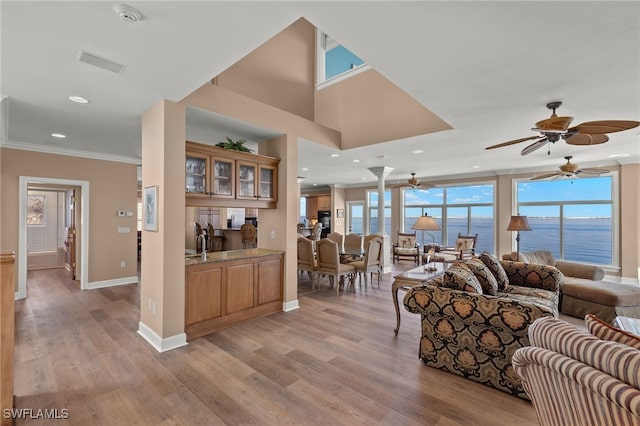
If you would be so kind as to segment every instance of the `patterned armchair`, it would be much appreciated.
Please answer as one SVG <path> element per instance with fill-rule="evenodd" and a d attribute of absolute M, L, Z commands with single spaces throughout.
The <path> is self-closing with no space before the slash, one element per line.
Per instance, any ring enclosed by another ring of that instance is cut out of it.
<path fill-rule="evenodd" d="M 411 233 L 404 233 L 398 232 L 397 239 L 396 243 L 393 246 L 393 263 L 400 260 L 400 258 L 411 258 L 417 265 L 419 262 L 419 254 L 420 256 L 419 246 L 416 241 L 416 233 L 415 231 Z"/>
<path fill-rule="evenodd" d="M 404 305 L 409 312 L 421 315 L 422 336 L 419 347 L 419 356 L 427 366 L 439 368 L 498 389 L 524 399 L 529 399 L 511 365 L 512 357 L 516 350 L 529 345 L 528 326 L 538 318 L 558 315 L 557 306 L 561 273 L 554 267 L 499 260 L 483 253 L 479 258 L 466 262 L 457 262 L 447 269 L 444 274 L 430 279 L 423 284 L 412 288 L 405 294 Z M 461 263 L 466 263 L 471 276 L 458 272 L 462 267 Z M 485 288 L 487 283 L 491 284 L 490 288 Z M 485 264 L 483 269 L 477 264 Z"/>

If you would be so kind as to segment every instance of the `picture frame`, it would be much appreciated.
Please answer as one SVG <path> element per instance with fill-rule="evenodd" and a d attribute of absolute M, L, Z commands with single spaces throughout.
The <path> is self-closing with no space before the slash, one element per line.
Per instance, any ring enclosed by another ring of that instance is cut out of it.
<path fill-rule="evenodd" d="M 344 218 L 344 209 L 337 209 L 337 218 Z"/>
<path fill-rule="evenodd" d="M 43 227 L 46 225 L 45 218 L 45 209 L 46 195 L 29 195 L 27 201 L 27 225 L 30 227 Z"/>
<path fill-rule="evenodd" d="M 144 216 L 143 230 L 148 231 L 158 232 L 158 185 L 155 186 L 145 187 L 143 193 L 144 211 L 143 218 Z"/>

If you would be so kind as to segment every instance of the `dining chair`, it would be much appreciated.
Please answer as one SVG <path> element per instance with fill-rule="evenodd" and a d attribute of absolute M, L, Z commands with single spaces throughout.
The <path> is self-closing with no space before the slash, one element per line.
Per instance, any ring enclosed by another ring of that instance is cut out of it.
<path fill-rule="evenodd" d="M 316 242 L 317 268 L 317 272 L 318 288 L 320 284 L 320 275 L 328 276 L 331 284 L 335 284 L 336 288 L 336 294 L 339 295 L 340 287 L 344 285 L 345 276 L 350 279 L 352 286 L 355 278 L 355 268 L 349 264 L 341 264 L 339 260 L 339 252 L 337 243 L 326 238 L 323 238 Z M 314 288 L 312 284 L 312 289 Z"/>
<path fill-rule="evenodd" d="M 378 288 L 380 287 L 380 283 L 382 251 L 383 240 L 378 236 L 373 238 L 370 238 L 365 252 L 364 259 L 352 262 L 349 264 L 355 267 L 356 273 L 358 273 L 359 279 L 359 285 L 361 285 L 362 275 L 364 275 L 365 289 L 368 281 L 367 274 L 370 274 L 373 287 L 373 274 L 375 271 L 378 275 Z"/>
<path fill-rule="evenodd" d="M 299 236 L 297 240 L 297 270 L 301 273 L 307 272 L 312 282 L 312 290 L 314 287 L 315 279 L 317 268 L 317 264 L 314 251 L 314 242 L 305 237 Z"/>
<path fill-rule="evenodd" d="M 322 224 L 320 223 L 316 223 L 313 227 L 311 232 L 310 239 L 316 241 L 321 239 L 322 228 Z"/>
<path fill-rule="evenodd" d="M 297 226 L 297 233 L 301 235 L 305 234 L 304 233 L 305 224 L 303 223 L 298 223 Z"/>
<path fill-rule="evenodd" d="M 257 229 L 254 225 L 249 223 L 246 223 L 241 226 L 240 230 L 242 238 L 243 249 L 252 248 L 257 248 Z"/>
<path fill-rule="evenodd" d="M 327 238 L 337 243 L 338 245 L 339 252 L 343 252 L 344 250 L 344 235 L 338 232 L 333 232 L 329 234 L 328 233 Z"/>

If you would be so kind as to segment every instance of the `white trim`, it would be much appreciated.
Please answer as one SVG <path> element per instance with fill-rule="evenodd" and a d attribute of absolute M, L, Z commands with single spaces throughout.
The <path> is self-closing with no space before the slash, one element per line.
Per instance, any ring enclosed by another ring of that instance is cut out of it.
<path fill-rule="evenodd" d="M 101 153 L 96 152 L 73 149 L 65 147 L 43 145 L 23 142 L 9 141 L 0 141 L 0 148 L 7 148 L 28 151 L 76 157 L 91 159 L 110 161 L 132 164 L 141 164 L 141 158 Z"/>
<path fill-rule="evenodd" d="M 300 308 L 298 299 L 295 299 L 295 300 L 287 302 L 283 302 L 283 311 L 285 312 L 289 312 Z"/>
<path fill-rule="evenodd" d="M 640 283 L 640 279 L 638 278 L 615 276 L 605 275 L 603 281 L 619 283 L 619 284 L 632 285 L 638 286 Z"/>
<path fill-rule="evenodd" d="M 152 329 L 141 321 L 140 320 L 137 333 L 142 337 L 153 347 L 160 353 L 164 352 L 188 345 L 186 338 L 186 334 L 182 333 L 169 337 L 163 339 Z"/>
<path fill-rule="evenodd" d="M 81 187 L 80 202 L 81 215 L 80 222 L 80 289 L 88 289 L 89 241 L 89 181 L 26 176 L 19 176 L 19 214 L 18 225 L 19 229 L 18 252 L 18 290 L 15 295 L 15 299 L 22 299 L 27 297 L 27 234 L 26 217 L 27 189 L 29 184 L 50 184 Z"/>
<path fill-rule="evenodd" d="M 126 277 L 108 280 L 98 281 L 92 282 L 88 284 L 87 289 L 94 289 L 112 287 L 116 286 L 132 284 L 136 284 L 139 282 L 137 276 L 133 276 L 129 277 Z"/>
<path fill-rule="evenodd" d="M 316 85 L 316 90 L 321 90 L 355 76 L 373 68 L 366 63 L 359 66 L 344 72 L 330 79 Z"/>

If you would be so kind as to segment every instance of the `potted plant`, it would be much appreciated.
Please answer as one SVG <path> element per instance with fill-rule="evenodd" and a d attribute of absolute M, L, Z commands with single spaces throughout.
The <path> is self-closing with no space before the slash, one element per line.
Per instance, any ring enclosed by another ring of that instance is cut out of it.
<path fill-rule="evenodd" d="M 233 141 L 228 135 L 225 142 L 220 142 L 215 145 L 221 147 L 228 150 L 246 152 L 250 153 L 254 151 L 244 146 L 245 140 L 241 140 Z"/>

